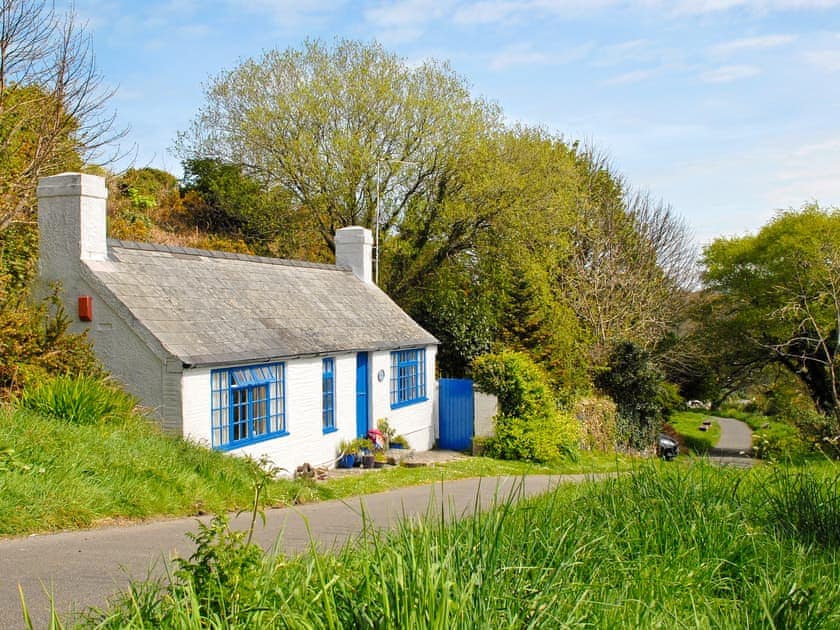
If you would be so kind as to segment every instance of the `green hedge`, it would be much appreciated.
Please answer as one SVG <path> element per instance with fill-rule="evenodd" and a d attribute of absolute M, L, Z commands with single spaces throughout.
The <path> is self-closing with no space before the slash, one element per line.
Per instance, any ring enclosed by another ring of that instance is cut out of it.
<path fill-rule="evenodd" d="M 475 359 L 473 363 L 473 377 L 479 389 L 498 397 L 500 411 L 494 419 L 495 435 L 486 446 L 488 454 L 504 459 L 516 459 L 532 461 L 549 461 L 574 452 L 580 436 L 580 424 L 571 414 L 560 411 L 546 375 L 532 359 L 523 353 L 511 351 L 503 351 L 495 354 L 487 354 Z"/>

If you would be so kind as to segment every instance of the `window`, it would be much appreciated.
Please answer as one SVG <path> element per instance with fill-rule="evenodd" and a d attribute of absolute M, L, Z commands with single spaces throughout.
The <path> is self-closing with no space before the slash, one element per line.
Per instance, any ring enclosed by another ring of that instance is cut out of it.
<path fill-rule="evenodd" d="M 398 407 L 426 400 L 426 385 L 425 352 L 424 348 L 391 352 L 390 402 L 392 408 Z"/>
<path fill-rule="evenodd" d="M 218 369 L 211 372 L 211 397 L 212 443 L 213 448 L 228 449 L 286 434 L 284 388 L 284 363 Z"/>
<path fill-rule="evenodd" d="M 335 423 L 335 363 L 333 358 L 325 358 L 322 362 L 322 408 L 323 430 L 324 433 L 332 432 L 337 430 Z"/>

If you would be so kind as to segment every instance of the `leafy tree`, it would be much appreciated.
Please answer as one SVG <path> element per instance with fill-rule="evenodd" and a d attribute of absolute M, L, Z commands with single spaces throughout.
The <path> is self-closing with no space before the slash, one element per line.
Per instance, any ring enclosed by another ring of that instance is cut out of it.
<path fill-rule="evenodd" d="M 332 48 L 309 40 L 300 50 L 270 51 L 210 80 L 205 103 L 188 131 L 180 135 L 176 147 L 196 176 L 188 185 L 198 203 L 187 203 L 196 216 L 257 242 L 273 232 L 249 229 L 277 222 L 288 236 L 306 244 L 309 259 L 328 258 L 335 229 L 353 224 L 379 229 L 377 274 L 381 288 L 445 343 L 440 355 L 444 374 L 467 374 L 472 358 L 496 342 L 528 352 L 568 394 L 589 388 L 588 363 L 604 363 L 608 347 L 620 339 L 631 339 L 650 349 L 672 327 L 683 297 L 683 269 L 688 259 L 686 230 L 668 207 L 628 193 L 629 188 L 599 156 L 538 128 L 502 126 L 499 109 L 470 95 L 467 84 L 444 63 L 430 61 L 413 68 L 378 45 L 339 40 Z M 311 247 L 313 231 L 324 245 Z"/>
<path fill-rule="evenodd" d="M 719 321 L 727 331 L 726 342 L 745 357 L 754 357 L 764 365 L 776 362 L 794 375 L 806 388 L 818 410 L 840 421 L 840 359 L 837 354 L 840 341 L 840 209 L 823 210 L 813 203 L 798 211 L 783 211 L 753 236 L 717 239 L 704 251 L 705 284 L 720 302 Z"/>
<path fill-rule="evenodd" d="M 70 169 L 77 169 L 84 163 L 102 156 L 104 147 L 122 135 L 113 129 L 113 118 L 104 110 L 112 92 L 102 89 L 101 77 L 97 72 L 86 35 L 76 24 L 73 15 L 62 16 L 56 13 L 52 4 L 43 0 L 5 0 L 0 7 L 0 231 L 14 220 L 29 220 L 34 214 L 34 191 L 39 177 Z"/>
<path fill-rule="evenodd" d="M 464 81 L 445 64 L 431 61 L 412 67 L 379 45 L 340 40 L 332 48 L 316 41 L 307 41 L 301 50 L 268 51 L 258 60 L 250 59 L 212 79 L 206 92 L 206 103 L 187 132 L 180 134 L 176 146 L 183 159 L 210 158 L 242 167 L 244 174 L 262 183 L 266 190 L 280 188 L 290 195 L 297 209 L 310 214 L 324 242 L 332 250 L 335 230 L 348 225 L 375 226 L 379 199 L 379 228 L 385 239 L 398 227 L 411 204 L 435 199 L 447 181 L 460 146 L 483 133 L 497 120 L 495 108 L 471 97 Z"/>
<path fill-rule="evenodd" d="M 673 394 L 671 389 L 667 387 L 662 374 L 654 365 L 649 354 L 633 342 L 620 342 L 614 346 L 610 354 L 607 369 L 596 376 L 595 383 L 598 388 L 611 397 L 616 404 L 619 417 L 619 438 L 634 448 L 645 448 L 651 444 L 656 434 L 660 430 L 673 402 Z"/>

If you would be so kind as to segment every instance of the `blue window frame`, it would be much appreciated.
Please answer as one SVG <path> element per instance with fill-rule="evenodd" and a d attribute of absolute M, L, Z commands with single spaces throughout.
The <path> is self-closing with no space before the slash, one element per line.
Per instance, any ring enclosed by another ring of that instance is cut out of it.
<path fill-rule="evenodd" d="M 285 372 L 283 363 L 268 364 L 211 370 L 211 401 L 212 447 L 224 450 L 250 444 L 286 434 L 285 401 Z"/>
<path fill-rule="evenodd" d="M 390 400 L 391 408 L 395 408 L 412 404 L 426 400 L 426 380 L 425 349 L 412 349 L 391 352 Z"/>
<path fill-rule="evenodd" d="M 322 362 L 322 410 L 323 432 L 326 433 L 332 432 L 337 430 L 335 423 L 335 362 L 333 358 L 325 358 Z"/>

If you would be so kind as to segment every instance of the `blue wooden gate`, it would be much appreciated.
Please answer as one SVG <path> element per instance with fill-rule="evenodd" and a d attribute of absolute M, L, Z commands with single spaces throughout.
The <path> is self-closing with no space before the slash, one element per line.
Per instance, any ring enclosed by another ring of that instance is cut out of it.
<path fill-rule="evenodd" d="M 473 382 L 468 379 L 439 379 L 439 445 L 440 449 L 457 450 L 467 450 L 471 448 L 471 441 L 474 434 L 474 409 Z"/>

